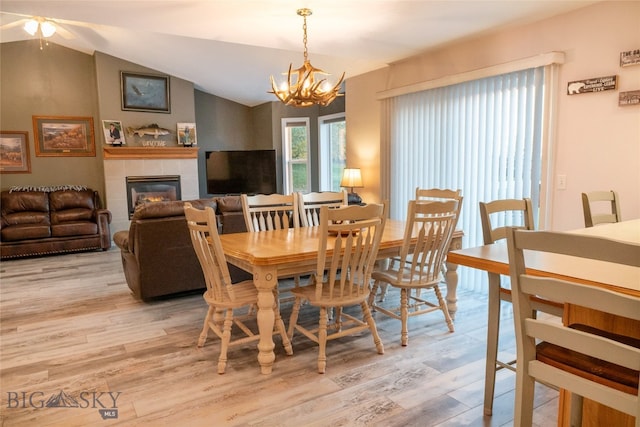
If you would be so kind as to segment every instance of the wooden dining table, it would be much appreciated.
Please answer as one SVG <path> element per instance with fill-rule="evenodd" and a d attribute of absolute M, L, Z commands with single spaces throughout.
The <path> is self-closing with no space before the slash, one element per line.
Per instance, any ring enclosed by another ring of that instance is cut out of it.
<path fill-rule="evenodd" d="M 278 285 L 278 278 L 305 274 L 316 270 L 319 241 L 319 227 L 302 227 L 296 228 L 256 232 L 245 232 L 219 235 L 228 262 L 253 274 L 254 282 L 258 290 L 258 304 L 257 319 L 260 336 L 258 347 L 258 360 L 263 374 L 271 373 L 275 358 L 272 334 L 275 316 L 272 308 L 274 304 L 274 290 Z M 387 220 L 381 240 L 377 259 L 391 258 L 398 255 L 404 239 L 405 221 Z M 447 287 L 447 294 L 446 298 L 450 312 L 455 315 L 457 296 L 457 280 L 456 265 L 447 263 L 446 281 Z M 463 234 L 461 230 L 455 230 L 450 249 L 460 248 Z"/>
<path fill-rule="evenodd" d="M 600 261 L 580 259 L 563 255 L 535 253 L 524 251 L 528 274 L 554 277 L 583 284 L 605 288 L 640 298 L 640 268 L 629 266 L 614 265 Z M 506 242 L 502 241 L 493 244 L 450 251 L 448 255 L 448 261 L 457 264 L 504 275 L 509 275 L 509 262 Z M 564 311 L 563 320 L 566 324 L 581 323 L 640 339 L 640 322 L 629 319 L 616 317 L 581 307 L 567 305 Z M 567 231 L 571 233 L 601 237 L 640 244 L 640 219 L 626 221 Z M 585 399 L 583 425 L 614 425 L 619 426 L 632 425 L 633 418 L 626 415 Z M 558 424 L 562 426 L 568 425 L 570 393 L 561 390 L 560 398 Z"/>

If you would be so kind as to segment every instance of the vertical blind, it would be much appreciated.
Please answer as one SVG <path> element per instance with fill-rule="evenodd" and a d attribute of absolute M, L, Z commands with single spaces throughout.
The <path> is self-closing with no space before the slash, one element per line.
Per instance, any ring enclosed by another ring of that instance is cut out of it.
<path fill-rule="evenodd" d="M 391 218 L 405 219 L 408 201 L 415 198 L 415 187 L 461 189 L 464 199 L 458 227 L 464 229 L 463 248 L 482 245 L 482 234 L 478 203 L 499 199 L 528 197 L 532 199 L 535 218 L 539 209 L 545 105 L 545 67 L 538 67 L 384 99 L 382 109 L 383 147 L 388 163 L 383 166 L 383 180 L 387 179 Z M 471 275 L 460 281 L 461 286 L 468 285 L 475 289 L 486 288 L 486 273 L 462 269 L 461 273 Z M 507 225 L 521 220 L 503 216 L 497 219 L 500 224 Z"/>

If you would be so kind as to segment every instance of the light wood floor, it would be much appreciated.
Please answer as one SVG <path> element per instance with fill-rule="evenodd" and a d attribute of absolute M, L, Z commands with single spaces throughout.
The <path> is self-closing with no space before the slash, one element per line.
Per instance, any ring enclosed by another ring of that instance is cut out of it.
<path fill-rule="evenodd" d="M 204 348 L 195 347 L 207 306 L 199 294 L 148 303 L 135 301 L 126 285 L 117 250 L 1 262 L 0 270 L 1 370 L 1 426 L 445 426 L 512 426 L 514 373 L 499 371 L 493 417 L 482 417 L 486 320 L 486 295 L 460 289 L 455 333 L 449 333 L 440 312 L 411 320 L 409 347 L 399 346 L 399 322 L 376 313 L 377 324 L 386 349 L 384 355 L 377 354 L 369 333 L 329 342 L 327 374 L 316 373 L 317 347 L 298 333 L 293 339 L 294 355 L 287 357 L 276 338 L 276 359 L 272 375 L 260 375 L 255 343 L 230 350 L 226 375 L 215 373 L 219 342 L 211 337 Z M 557 392 L 540 385 L 536 390 L 538 406 L 534 420 L 539 427 L 556 425 Z M 500 350 L 505 358 L 515 353 L 510 310 L 505 306 Z M 48 400 L 62 393 L 76 401 L 78 407 L 43 407 Z M 311 307 L 306 306 L 300 314 L 315 321 Z M 287 324 L 291 303 L 283 305 L 283 316 Z"/>

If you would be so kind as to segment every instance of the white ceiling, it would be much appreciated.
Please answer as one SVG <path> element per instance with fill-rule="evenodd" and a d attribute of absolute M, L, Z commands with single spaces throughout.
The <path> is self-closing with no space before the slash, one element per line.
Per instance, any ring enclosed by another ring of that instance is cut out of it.
<path fill-rule="evenodd" d="M 510 25 L 520 25 L 583 7 L 597 1 L 561 0 L 504 0 L 496 1 L 474 0 L 145 0 L 1 0 L 0 5 L 0 24 L 4 27 L 0 32 L 2 43 L 32 38 L 15 21 L 34 15 L 50 18 L 63 28 L 49 40 L 57 44 L 91 54 L 98 51 L 193 82 L 197 89 L 249 106 L 275 100 L 274 95 L 266 93 L 270 89 L 269 76 L 273 75 L 278 79 L 292 62 L 295 69 L 302 64 L 302 18 L 295 13 L 298 8 L 309 7 L 314 13 L 307 19 L 309 58 L 312 64 L 332 74 L 335 80 L 345 70 L 347 78 L 380 68 L 390 63 L 452 41 Z"/>

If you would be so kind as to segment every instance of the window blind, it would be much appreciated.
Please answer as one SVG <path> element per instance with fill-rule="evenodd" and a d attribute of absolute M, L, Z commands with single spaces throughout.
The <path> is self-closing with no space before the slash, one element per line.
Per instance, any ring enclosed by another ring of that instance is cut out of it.
<path fill-rule="evenodd" d="M 463 248 L 483 245 L 478 203 L 507 198 L 531 197 L 536 219 L 539 210 L 542 172 L 543 144 L 547 127 L 545 120 L 545 66 L 528 69 L 384 99 L 382 107 L 383 152 L 388 160 L 381 166 L 383 183 L 387 183 L 385 198 L 390 199 L 390 216 L 396 219 L 405 219 L 408 200 L 415 198 L 415 187 L 461 189 L 464 199 L 458 227 L 464 229 Z M 474 288 L 486 288 L 486 272 L 464 272 L 476 276 L 458 282 L 462 285 L 472 283 Z M 498 220 L 505 225 L 511 224 L 514 219 L 504 216 Z"/>

